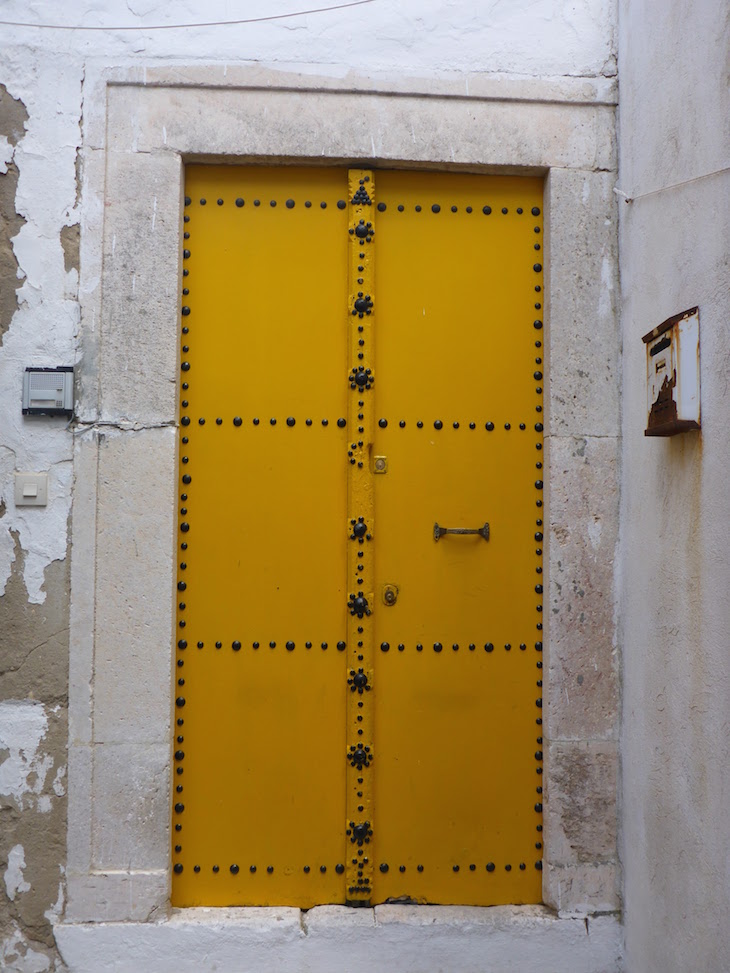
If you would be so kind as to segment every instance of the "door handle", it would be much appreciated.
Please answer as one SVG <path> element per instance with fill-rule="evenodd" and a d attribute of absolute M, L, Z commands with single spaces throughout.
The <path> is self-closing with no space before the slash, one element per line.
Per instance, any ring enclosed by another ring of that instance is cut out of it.
<path fill-rule="evenodd" d="M 471 535 L 481 535 L 485 540 L 489 540 L 490 531 L 489 524 L 485 523 L 483 527 L 474 529 L 462 528 L 450 528 L 442 527 L 436 522 L 433 529 L 433 536 L 435 541 L 438 541 L 440 537 L 446 534 Z"/>

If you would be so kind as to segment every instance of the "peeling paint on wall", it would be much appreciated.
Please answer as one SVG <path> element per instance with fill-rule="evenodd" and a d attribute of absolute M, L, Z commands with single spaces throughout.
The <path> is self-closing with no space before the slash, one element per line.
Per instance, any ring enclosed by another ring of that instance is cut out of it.
<path fill-rule="evenodd" d="M 8 855 L 8 863 L 4 875 L 4 879 L 7 895 L 10 900 L 14 901 L 17 895 L 29 891 L 31 887 L 29 883 L 24 880 L 23 872 L 26 866 L 23 846 L 17 843 L 10 851 Z"/>
<path fill-rule="evenodd" d="M 26 220 L 16 212 L 15 203 L 18 181 L 18 168 L 14 161 L 14 150 L 24 131 L 28 116 L 27 110 L 21 101 L 12 97 L 5 86 L 0 83 L 0 345 L 18 305 L 16 293 L 22 283 L 22 274 L 18 275 L 18 263 L 13 250 L 12 242 Z"/>
<path fill-rule="evenodd" d="M 2 390 L 3 440 L 0 449 L 0 499 L 5 509 L 0 521 L 0 595 L 3 591 L 22 551 L 22 572 L 30 603 L 44 602 L 44 571 L 51 562 L 65 558 L 71 495 L 71 436 L 64 419 L 21 416 L 21 396 L 23 371 L 27 365 L 48 366 L 75 364 L 79 315 L 78 298 L 77 156 L 80 143 L 81 95 L 81 69 L 50 58 L 42 71 L 32 59 L 17 59 L 9 66 L 7 87 L 0 87 L 0 174 L 0 236 L 0 339 L 0 386 Z M 49 476 L 49 505 L 44 508 L 14 507 L 14 472 L 47 472 Z"/>

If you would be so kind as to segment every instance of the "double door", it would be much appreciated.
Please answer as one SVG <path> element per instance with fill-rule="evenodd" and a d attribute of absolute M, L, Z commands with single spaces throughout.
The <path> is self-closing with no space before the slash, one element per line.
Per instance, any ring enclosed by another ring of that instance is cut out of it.
<path fill-rule="evenodd" d="M 542 842 L 542 390 L 544 379 L 542 265 L 542 183 L 538 179 L 358 169 L 189 166 L 186 173 L 182 266 L 177 620 L 174 715 L 173 898 L 174 905 L 376 904 L 388 900 L 479 905 L 541 901 Z"/>

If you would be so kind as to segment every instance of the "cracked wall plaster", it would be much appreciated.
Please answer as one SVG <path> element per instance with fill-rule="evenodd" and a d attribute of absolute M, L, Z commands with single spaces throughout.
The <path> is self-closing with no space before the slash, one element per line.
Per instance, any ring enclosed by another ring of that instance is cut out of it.
<path fill-rule="evenodd" d="M 18 304 L 16 291 L 21 287 L 22 280 L 18 273 L 18 265 L 11 242 L 24 223 L 24 218 L 17 213 L 15 206 L 18 178 L 18 170 L 14 160 L 15 147 L 24 133 L 28 113 L 22 101 L 11 96 L 4 85 L 0 83 L 0 345 Z"/>
<path fill-rule="evenodd" d="M 30 603 L 23 578 L 24 554 L 16 543 L 16 557 L 4 596 L 0 600 L 0 823 L 0 874 L 4 876 L 5 892 L 0 891 L 0 968 L 15 971 L 59 969 L 50 926 L 61 912 L 65 898 L 65 873 L 68 653 L 68 558 L 52 562 L 44 572 L 43 589 L 46 596 L 43 604 Z"/>
<path fill-rule="evenodd" d="M 16 895 L 30 891 L 31 885 L 23 878 L 23 871 L 26 866 L 23 846 L 17 843 L 8 853 L 8 858 L 7 867 L 4 874 L 4 879 L 7 897 L 14 902 Z"/>
<path fill-rule="evenodd" d="M 5 237 L 0 233 L 0 292 L 7 294 L 9 276 L 21 285 L 14 292 L 17 306 L 8 323 L 3 318 L 8 298 L 0 305 L 0 331 L 5 324 L 0 360 L 0 405 L 3 416 L 3 436 L 0 448 L 0 497 L 6 511 L 0 519 L 0 595 L 4 591 L 19 549 L 23 551 L 23 576 L 30 603 L 44 602 L 44 570 L 49 564 L 66 557 L 67 529 L 71 497 L 71 435 L 63 418 L 23 417 L 20 409 L 24 367 L 74 364 L 79 320 L 77 259 L 75 255 L 76 193 L 76 157 L 80 143 L 81 67 L 56 58 L 44 58 L 42 65 L 35 58 L 10 56 L 2 76 L 8 87 L 0 91 L 0 133 L 12 150 L 12 160 L 5 149 L 5 190 L 0 189 L 0 215 L 4 215 L 14 195 Z M 15 471 L 49 473 L 49 502 L 46 508 L 14 507 L 14 475 Z"/>

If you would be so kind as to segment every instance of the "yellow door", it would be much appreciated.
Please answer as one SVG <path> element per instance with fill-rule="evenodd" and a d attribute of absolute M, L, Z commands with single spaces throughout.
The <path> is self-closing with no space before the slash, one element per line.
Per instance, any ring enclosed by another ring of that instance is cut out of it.
<path fill-rule="evenodd" d="M 372 904 L 392 899 L 479 905 L 541 901 L 542 741 L 542 184 L 538 179 L 360 170 L 190 166 L 186 177 L 181 334 L 180 504 L 173 831 L 173 905 Z"/>

